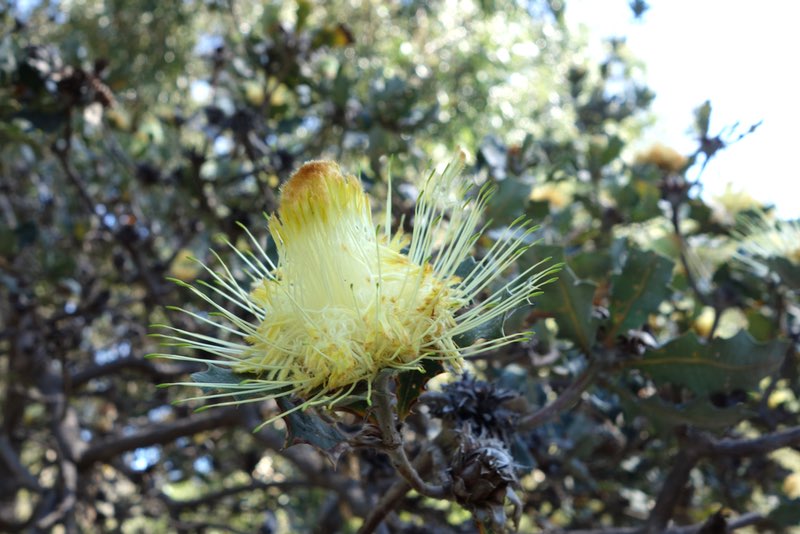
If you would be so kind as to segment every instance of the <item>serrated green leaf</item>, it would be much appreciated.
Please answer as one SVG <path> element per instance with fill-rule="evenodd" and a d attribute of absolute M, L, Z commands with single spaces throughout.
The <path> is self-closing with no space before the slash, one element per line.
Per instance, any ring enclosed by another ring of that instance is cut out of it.
<path fill-rule="evenodd" d="M 497 188 L 486 208 L 486 216 L 492 220 L 493 226 L 507 225 L 524 214 L 527 207 L 531 189 L 531 185 L 524 182 L 515 177 L 509 176 L 503 180 L 497 182 Z"/>
<path fill-rule="evenodd" d="M 430 379 L 444 371 L 441 361 L 426 359 L 422 361 L 423 371 L 408 371 L 401 373 L 397 376 L 397 387 L 396 391 L 398 419 L 404 420 L 419 397 L 424 391 L 425 386 Z"/>
<path fill-rule="evenodd" d="M 211 364 L 207 364 L 207 370 L 193 373 L 189 377 L 205 392 L 212 392 L 216 390 L 225 389 L 225 385 L 238 385 L 250 377 L 234 373 L 232 370 Z M 240 394 L 232 396 L 235 400 L 239 401 L 254 397 L 256 395 Z"/>
<path fill-rule="evenodd" d="M 463 333 L 454 336 L 453 340 L 459 348 L 464 348 L 470 346 L 480 339 L 491 340 L 499 338 L 502 334 L 504 324 L 509 313 L 497 316 Z"/>
<path fill-rule="evenodd" d="M 559 337 L 564 337 L 572 340 L 588 354 L 591 350 L 597 327 L 597 321 L 592 317 L 593 301 L 596 284 L 588 281 L 578 279 L 572 272 L 569 267 L 565 267 L 561 272 L 557 281 L 548 287 L 546 291 L 536 299 L 540 310 L 552 313 L 558 325 Z"/>
<path fill-rule="evenodd" d="M 718 408 L 705 399 L 698 399 L 680 405 L 670 404 L 660 398 L 654 397 L 643 399 L 638 398 L 628 391 L 621 388 L 614 388 L 614 392 L 618 394 L 626 411 L 641 413 L 651 422 L 658 432 L 669 435 L 676 425 L 690 425 L 698 428 L 712 430 L 730 428 L 754 413 L 743 405 L 737 405 L 727 408 Z"/>
<path fill-rule="evenodd" d="M 311 445 L 316 448 L 322 453 L 335 465 L 339 457 L 343 453 L 346 446 L 347 437 L 332 424 L 326 422 L 313 412 L 298 410 L 291 411 L 296 406 L 284 396 L 276 400 L 282 412 L 290 412 L 283 418 L 287 428 L 287 433 L 284 448 L 303 443 Z"/>
<path fill-rule="evenodd" d="M 703 396 L 718 392 L 730 392 L 738 389 L 747 391 L 753 389 L 761 379 L 776 371 L 783 361 L 787 346 L 786 342 L 775 340 L 769 343 L 758 343 L 745 331 L 741 331 L 733 337 L 726 339 L 716 338 L 709 343 L 703 343 L 693 331 L 671 341 L 658 349 L 648 351 L 642 359 L 631 361 L 629 365 L 644 371 L 658 383 L 671 383 L 685 386 L 697 394 Z"/>
<path fill-rule="evenodd" d="M 598 324 L 592 315 L 594 293 L 597 285 L 592 282 L 578 279 L 570 267 L 566 264 L 559 273 L 557 280 L 545 286 L 543 293 L 535 298 L 536 309 L 542 312 L 553 316 L 558 326 L 559 337 L 570 339 L 586 353 L 590 352 L 593 345 Z M 538 261 L 543 258 L 552 257 L 555 262 L 564 262 L 564 252 L 562 248 L 553 246 L 537 245 L 528 250 L 524 256 L 527 261 Z"/>
<path fill-rule="evenodd" d="M 603 250 L 596 250 L 598 251 L 581 252 L 570 258 L 569 265 L 575 275 L 580 278 L 599 282 L 607 279 L 607 273 L 611 270 L 612 264 L 611 254 L 607 251 Z"/>
<path fill-rule="evenodd" d="M 240 384 L 245 378 L 226 368 L 216 366 L 208 363 L 205 371 L 196 372 L 191 374 L 191 379 L 199 385 L 210 384 Z"/>
<path fill-rule="evenodd" d="M 620 334 L 640 326 L 645 323 L 649 314 L 656 311 L 661 302 L 669 296 L 670 292 L 668 285 L 672 277 L 673 263 L 659 254 L 634 248 L 628 251 L 627 260 L 621 272 L 612 277 L 610 293 L 610 319 L 611 325 L 606 338 L 612 342 Z"/>
<path fill-rule="evenodd" d="M 462 279 L 466 279 L 467 277 L 474 269 L 478 264 L 475 259 L 471 256 L 469 256 L 459 264 L 454 274 Z"/>

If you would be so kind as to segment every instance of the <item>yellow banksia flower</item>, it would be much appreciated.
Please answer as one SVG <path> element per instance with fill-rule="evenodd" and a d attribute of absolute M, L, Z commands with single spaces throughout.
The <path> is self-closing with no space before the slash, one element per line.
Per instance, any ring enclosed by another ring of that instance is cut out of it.
<path fill-rule="evenodd" d="M 656 143 L 643 152 L 637 155 L 636 159 L 636 163 L 641 164 L 651 164 L 668 173 L 678 173 L 684 170 L 688 162 L 687 158 L 672 148 L 659 143 Z"/>
<path fill-rule="evenodd" d="M 423 359 L 439 360 L 458 370 L 464 356 L 482 353 L 529 337 L 526 332 L 479 340 L 467 347 L 458 346 L 459 337 L 497 320 L 535 296 L 554 268 L 542 270 L 538 263 L 501 285 L 496 282 L 525 250 L 536 227 L 521 219 L 512 224 L 466 275 L 460 270 L 481 233 L 479 223 L 492 191 L 486 186 L 471 196 L 472 183 L 460 174 L 462 163 L 459 158 L 441 173 L 430 173 L 417 199 L 412 234 L 391 233 L 391 185 L 381 226 L 374 225 L 369 199 L 357 177 L 343 175 L 336 162 L 315 160 L 302 166 L 282 187 L 278 212 L 268 218 L 269 231 L 277 246 L 278 260 L 274 263 L 248 230 L 253 252 L 231 247 L 248 270 L 250 285 L 245 288 L 221 260 L 219 272 L 206 267 L 215 284 L 185 285 L 216 310 L 212 317 L 181 309 L 196 319 L 220 329 L 230 340 L 166 326 L 172 332 L 161 336 L 171 342 L 206 353 L 206 357 L 171 354 L 155 355 L 172 359 L 196 361 L 227 368 L 244 379 L 238 383 L 180 383 L 222 390 L 195 399 L 222 399 L 219 405 L 286 396 L 297 396 L 304 400 L 297 409 L 321 404 L 331 408 L 363 384 L 368 389 L 381 370 L 422 370 Z"/>
<path fill-rule="evenodd" d="M 535 186 L 531 191 L 529 198 L 532 201 L 547 201 L 551 207 L 558 209 L 562 209 L 572 202 L 574 193 L 572 185 L 564 182 L 553 183 L 552 181 Z"/>

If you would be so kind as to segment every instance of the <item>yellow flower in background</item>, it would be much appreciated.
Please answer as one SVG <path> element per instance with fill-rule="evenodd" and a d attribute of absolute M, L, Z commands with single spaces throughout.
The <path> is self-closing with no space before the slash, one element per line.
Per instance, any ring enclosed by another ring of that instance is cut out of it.
<path fill-rule="evenodd" d="M 553 208 L 562 209 L 571 203 L 573 199 L 574 189 L 573 185 L 565 182 L 549 182 L 537 185 L 532 190 L 528 198 L 532 201 L 547 201 Z"/>
<path fill-rule="evenodd" d="M 187 249 L 181 249 L 176 255 L 169 267 L 168 273 L 170 277 L 186 282 L 193 280 L 202 273 L 202 268 L 194 258 L 193 253 Z"/>
<path fill-rule="evenodd" d="M 155 356 L 220 365 L 249 378 L 238 384 L 181 383 L 225 390 L 195 398 L 215 398 L 254 394 L 262 398 L 295 395 L 306 400 L 298 408 L 334 404 L 351 394 L 360 383 L 368 386 L 382 369 L 419 370 L 424 359 L 442 360 L 457 370 L 464 356 L 485 352 L 528 337 L 528 333 L 504 335 L 460 348 L 454 339 L 503 316 L 536 295 L 545 278 L 554 272 L 553 268 L 538 272 L 539 264 L 522 271 L 509 282 L 492 289 L 484 300 L 477 301 L 527 248 L 534 228 L 528 221 L 518 221 L 504 232 L 480 261 L 463 278 L 457 273 L 481 233 L 478 226 L 491 191 L 485 187 L 471 197 L 472 183 L 460 174 L 463 164 L 460 158 L 440 173 L 430 173 L 416 201 L 413 234 L 391 233 L 391 198 L 387 199 L 381 227 L 374 225 L 369 199 L 357 177 L 344 175 L 334 161 L 307 162 L 283 185 L 278 213 L 268 218 L 269 231 L 276 243 L 279 258 L 275 264 L 249 232 L 255 252 L 232 249 L 247 267 L 250 284 L 245 288 L 222 261 L 220 273 L 206 268 L 216 284 L 186 285 L 217 311 L 213 317 L 184 310 L 187 314 L 228 334 L 230 340 L 166 326 L 172 333 L 160 337 L 206 353 L 207 357 L 160 354 Z M 220 299 L 240 309 L 230 311 Z M 241 398 L 218 404 L 238 404 Z"/>
<path fill-rule="evenodd" d="M 651 164 L 668 173 L 678 173 L 684 170 L 688 162 L 687 158 L 675 150 L 660 143 L 656 143 L 636 157 L 636 163 L 643 164 Z"/>
<path fill-rule="evenodd" d="M 794 472 L 789 475 L 784 479 L 783 486 L 783 490 L 786 495 L 791 499 L 795 499 L 800 498 L 800 472 Z"/>
<path fill-rule="evenodd" d="M 735 190 L 732 184 L 728 182 L 724 192 L 711 198 L 712 218 L 719 223 L 729 225 L 733 225 L 740 213 L 750 210 L 756 210 L 760 209 L 762 205 L 748 193 L 742 190 Z"/>

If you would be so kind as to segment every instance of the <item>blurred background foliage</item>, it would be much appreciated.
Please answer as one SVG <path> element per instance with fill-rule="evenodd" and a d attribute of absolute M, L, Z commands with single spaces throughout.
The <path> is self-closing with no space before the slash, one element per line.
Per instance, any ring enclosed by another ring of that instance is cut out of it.
<path fill-rule="evenodd" d="M 663 529 L 669 520 L 686 525 L 748 517 L 761 529 L 785 530 L 800 522 L 800 385 L 798 377 L 800 226 L 776 221 L 745 192 L 731 190 L 716 199 L 702 197 L 702 171 L 715 155 L 757 127 L 709 132 L 710 103 L 696 111 L 697 152 L 681 155 L 659 144 L 644 150 L 636 143 L 651 118 L 644 72 L 622 38 L 608 42 L 604 58 L 587 53 L 587 37 L 566 29 L 563 1 L 359 0 L 313 2 L 59 0 L 6 3 L 0 10 L 0 337 L 0 531 L 247 532 L 355 531 L 396 475 L 383 456 L 369 451 L 348 450 L 334 468 L 310 447 L 283 449 L 281 424 L 254 434 L 249 431 L 276 409 L 273 403 L 195 415 L 191 404 L 172 405 L 177 393 L 154 386 L 184 379 L 198 368 L 143 359 L 158 346 L 147 334 L 151 323 L 168 322 L 190 329 L 202 328 L 164 307 L 200 305 L 164 278 L 192 281 L 207 277 L 188 257 L 207 261 L 223 235 L 237 243 L 244 222 L 262 239 L 266 234 L 261 214 L 275 209 L 278 187 L 303 161 L 330 157 L 361 177 L 380 205 L 392 166 L 395 212 L 411 214 L 416 186 L 434 163 L 446 161 L 458 145 L 469 151 L 475 180 L 498 186 L 489 210 L 493 232 L 524 214 L 542 225 L 522 265 L 550 256 L 567 265 L 532 308 L 508 318 L 505 328 L 533 328 L 534 340 L 469 363 L 476 377 L 526 400 L 534 414 L 520 414 L 509 445 L 517 465 L 523 531 L 616 527 Z M 392 532 L 475 532 L 470 508 L 411 495 L 402 500 L 384 528 Z M 436 411 L 421 406 L 408 420 L 408 450 L 418 450 L 441 421 Z M 564 401 L 548 420 L 536 419 L 535 410 L 559 398 Z M 632 2 L 633 15 L 646 17 L 646 2 Z M 499 408 L 482 404 L 481 415 Z"/>

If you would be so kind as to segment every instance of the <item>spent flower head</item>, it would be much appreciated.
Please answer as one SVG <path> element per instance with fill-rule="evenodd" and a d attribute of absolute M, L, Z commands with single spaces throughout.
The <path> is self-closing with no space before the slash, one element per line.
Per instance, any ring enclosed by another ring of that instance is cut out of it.
<path fill-rule="evenodd" d="M 270 233 L 276 244 L 279 259 L 275 263 L 247 229 L 253 249 L 243 251 L 229 244 L 245 268 L 250 283 L 242 283 L 219 257 L 219 269 L 205 268 L 214 283 L 188 284 L 177 279 L 214 309 L 211 315 L 180 309 L 191 317 L 218 330 L 218 336 L 161 325 L 169 332 L 159 335 L 173 345 L 195 349 L 199 355 L 159 354 L 155 356 L 206 363 L 233 371 L 240 380 L 179 383 L 217 390 L 194 399 L 213 399 L 218 406 L 293 395 L 304 400 L 296 409 L 319 405 L 334 406 L 363 385 L 368 389 L 381 370 L 421 370 L 424 359 L 439 360 L 459 370 L 463 356 L 481 353 L 527 338 L 529 333 L 503 334 L 493 339 L 479 339 L 470 346 L 460 347 L 458 342 L 464 335 L 498 320 L 533 297 L 556 269 L 542 269 L 540 263 L 523 270 L 506 283 L 497 283 L 526 249 L 535 228 L 526 220 L 515 221 L 465 275 L 461 270 L 482 230 L 479 225 L 492 191 L 486 186 L 475 192 L 471 181 L 460 174 L 464 158 L 458 158 L 441 173 L 430 173 L 421 190 L 415 208 L 412 234 L 391 233 L 391 184 L 380 227 L 374 224 L 369 200 L 358 178 L 343 174 L 336 162 L 315 160 L 302 166 L 282 187 L 278 213 L 267 218 Z"/>

